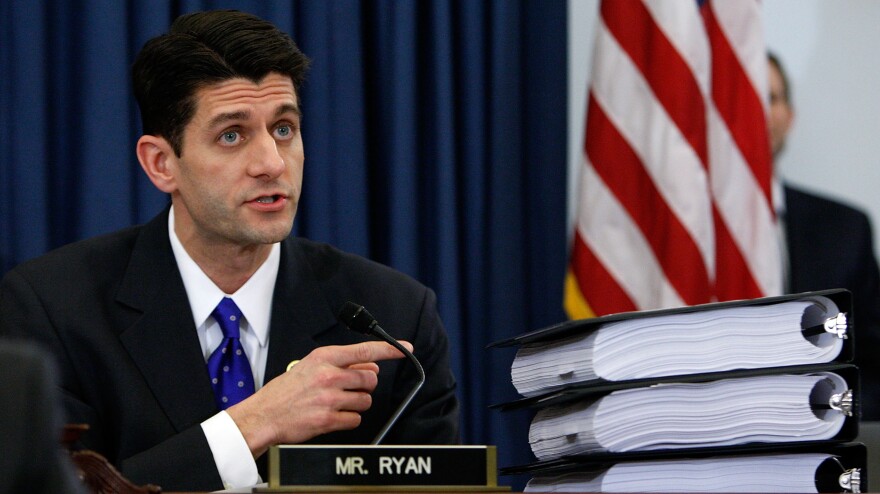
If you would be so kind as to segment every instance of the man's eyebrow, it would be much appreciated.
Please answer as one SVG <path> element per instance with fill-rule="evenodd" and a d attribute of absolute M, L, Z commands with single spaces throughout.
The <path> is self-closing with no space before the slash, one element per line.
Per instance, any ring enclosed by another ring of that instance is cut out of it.
<path fill-rule="evenodd" d="M 302 113 L 299 107 L 295 104 L 287 103 L 288 104 L 283 104 L 277 109 L 275 114 L 276 118 L 288 113 L 294 113 L 298 117 L 302 118 Z"/>
<path fill-rule="evenodd" d="M 209 121 L 209 128 L 214 128 L 230 121 L 247 120 L 251 115 L 250 111 L 243 110 L 241 111 L 230 112 L 218 114 Z M 297 105 L 288 103 L 280 105 L 274 114 L 276 118 L 288 113 L 294 113 L 298 118 L 302 116 L 301 111 Z"/>
<path fill-rule="evenodd" d="M 237 111 L 235 112 L 221 113 L 211 119 L 209 123 L 208 127 L 211 128 L 215 127 L 230 121 L 243 120 L 247 120 L 250 116 L 250 111 Z"/>

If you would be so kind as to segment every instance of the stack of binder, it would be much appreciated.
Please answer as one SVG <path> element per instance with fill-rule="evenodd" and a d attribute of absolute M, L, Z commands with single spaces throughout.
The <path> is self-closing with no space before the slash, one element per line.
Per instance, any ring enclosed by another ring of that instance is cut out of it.
<path fill-rule="evenodd" d="M 710 304 L 674 309 L 619 314 L 564 323 L 492 344 L 519 347 L 512 366 L 512 383 L 524 398 L 499 406 L 504 410 L 526 407 L 536 410 L 529 432 L 529 441 L 537 462 L 502 469 L 502 474 L 532 474 L 526 491 L 573 492 L 862 492 L 867 486 L 865 446 L 851 442 L 858 435 L 858 369 L 851 363 L 855 348 L 851 294 L 845 290 L 829 290 L 787 296 Z"/>

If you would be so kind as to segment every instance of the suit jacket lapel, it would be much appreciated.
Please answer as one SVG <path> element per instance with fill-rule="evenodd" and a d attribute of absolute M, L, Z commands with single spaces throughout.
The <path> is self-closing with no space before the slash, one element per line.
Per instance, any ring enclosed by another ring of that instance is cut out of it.
<path fill-rule="evenodd" d="M 319 287 L 318 281 L 297 239 L 290 238 L 282 242 L 281 261 L 273 299 L 269 348 L 265 381 L 268 381 L 284 372 L 290 361 L 301 359 L 318 346 L 314 337 L 336 325 L 335 315 L 326 298 Z"/>
<path fill-rule="evenodd" d="M 130 263 L 123 280 L 117 301 L 142 312 L 142 316 L 131 326 L 121 331 L 120 340 L 133 359 L 160 404 L 177 430 L 182 430 L 202 421 L 216 412 L 212 390 L 186 293 L 171 249 L 167 231 L 167 210 L 144 226 L 134 246 Z"/>

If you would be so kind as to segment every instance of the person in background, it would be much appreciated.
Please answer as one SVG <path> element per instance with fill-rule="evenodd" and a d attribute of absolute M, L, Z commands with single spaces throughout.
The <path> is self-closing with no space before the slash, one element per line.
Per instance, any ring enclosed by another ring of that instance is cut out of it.
<path fill-rule="evenodd" d="M 55 371 L 51 356 L 33 344 L 2 340 L 0 344 L 0 423 L 3 453 L 0 457 L 0 494 L 26 493 L 43 494 L 76 494 L 85 492 L 85 487 L 76 475 L 67 452 L 62 448 L 62 404 L 58 391 Z"/>
<path fill-rule="evenodd" d="M 876 352 L 880 351 L 880 273 L 874 253 L 872 229 L 869 219 L 865 213 L 847 204 L 800 189 L 774 178 L 774 195 L 777 213 L 782 229 L 786 293 L 792 293 L 844 287 L 853 293 L 853 313 L 850 318 L 855 328 L 856 363 L 860 369 L 862 418 L 866 420 L 880 420 L 880 362 Z M 770 107 L 768 127 L 774 163 L 784 150 L 787 137 L 793 125 L 795 114 L 788 77 L 778 57 L 770 52 L 768 56 L 769 69 Z"/>
<path fill-rule="evenodd" d="M 308 442 L 369 444 L 417 382 L 417 372 L 393 346 L 347 329 L 335 316 L 348 300 L 364 306 L 421 360 L 428 380 L 384 441 L 395 444 L 448 444 L 459 442 L 456 384 L 450 369 L 447 336 L 438 314 L 433 291 L 397 271 L 332 247 L 290 235 L 301 192 L 304 159 L 300 90 L 309 62 L 288 36 L 263 19 L 234 10 L 187 14 L 175 20 L 168 33 L 147 41 L 133 65 L 134 92 L 141 112 L 143 132 L 135 147 L 141 167 L 155 186 L 170 195 L 170 205 L 149 223 L 66 246 L 10 270 L 0 284 L 0 334 L 40 341 L 58 361 L 67 421 L 90 424 L 82 445 L 104 455 L 134 484 L 155 484 L 166 490 L 213 490 L 254 485 L 262 481 L 265 453 L 271 445 Z"/>

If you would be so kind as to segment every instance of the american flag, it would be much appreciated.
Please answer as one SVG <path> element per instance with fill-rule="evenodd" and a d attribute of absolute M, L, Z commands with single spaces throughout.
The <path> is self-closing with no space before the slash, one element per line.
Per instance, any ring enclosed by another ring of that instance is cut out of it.
<path fill-rule="evenodd" d="M 772 162 L 765 120 L 768 89 L 767 59 L 758 0 L 717 1 L 669 0 L 602 0 L 589 89 L 578 207 L 565 291 L 565 308 L 571 318 L 781 294 L 782 272 L 776 220 L 771 197 Z"/>

